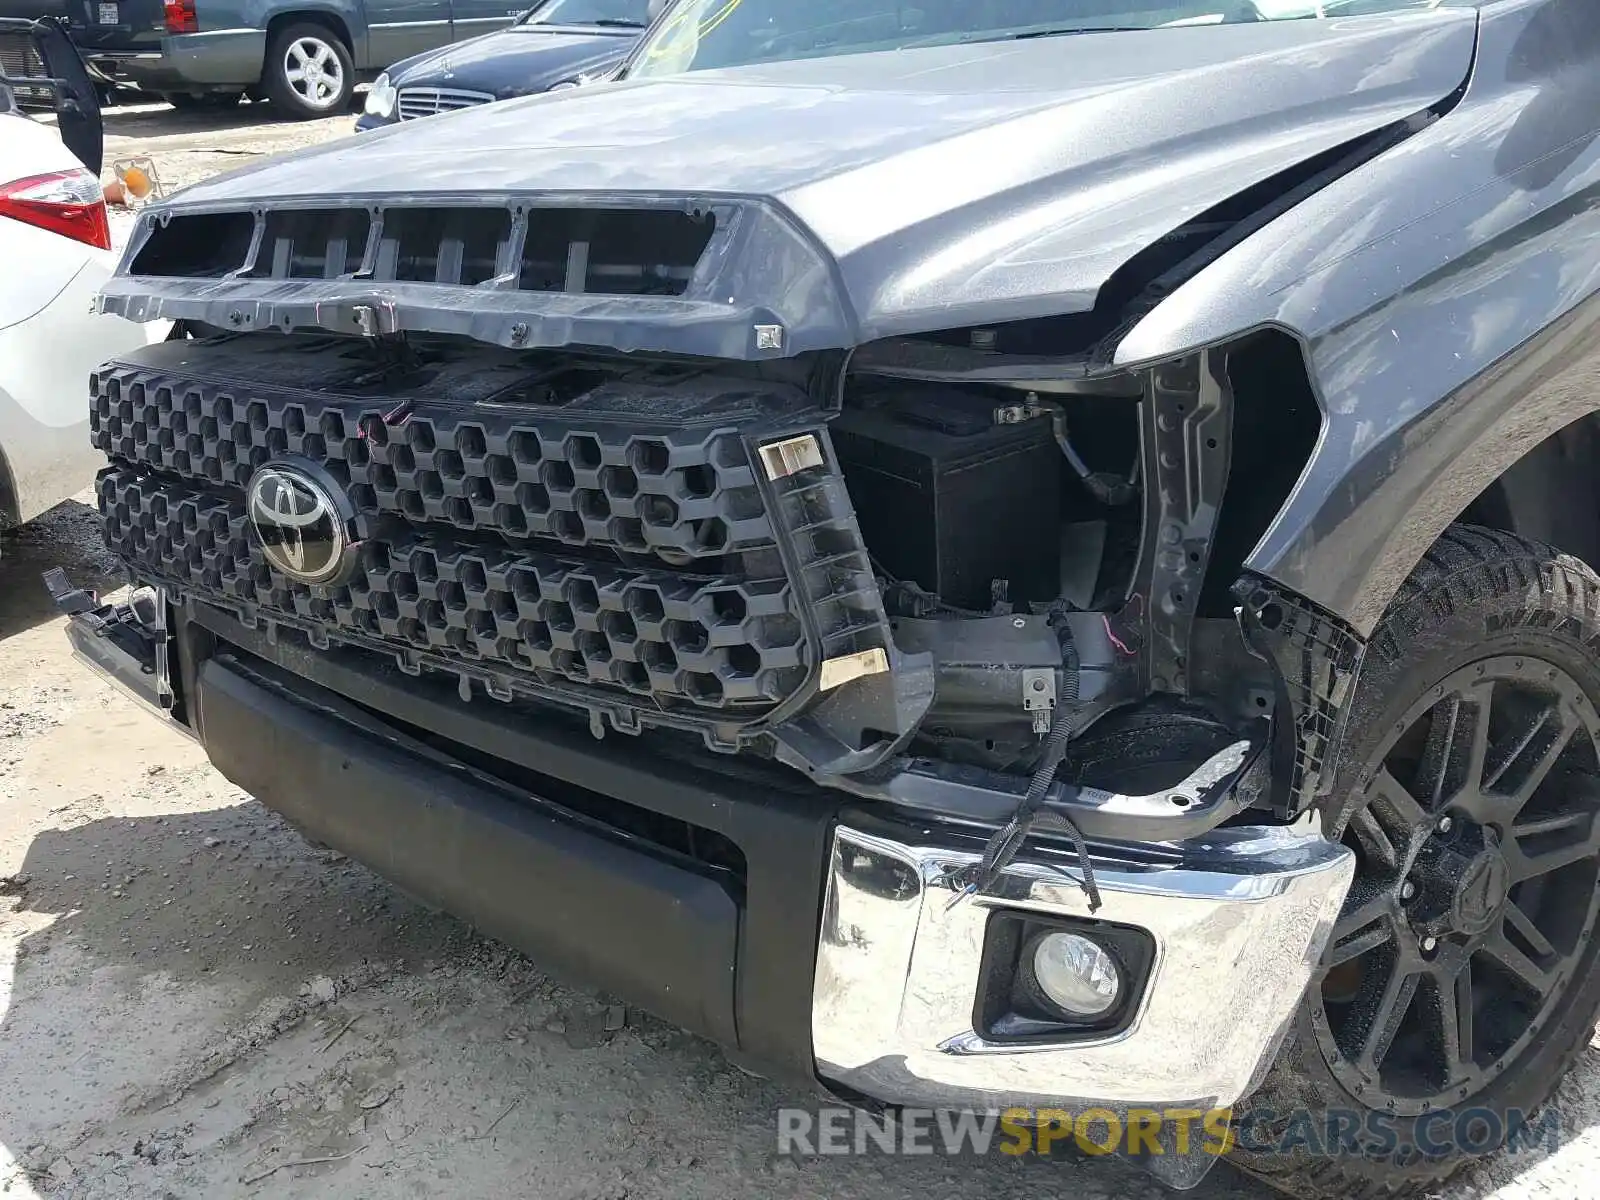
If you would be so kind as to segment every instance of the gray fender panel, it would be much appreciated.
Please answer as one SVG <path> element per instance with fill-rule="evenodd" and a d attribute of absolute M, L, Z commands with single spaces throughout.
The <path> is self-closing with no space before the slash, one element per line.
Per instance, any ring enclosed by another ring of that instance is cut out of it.
<path fill-rule="evenodd" d="M 1600 406 L 1600 388 L 1586 383 L 1600 366 L 1600 8 L 1574 0 L 1531 0 L 1483 14 L 1475 72 L 1459 106 L 1426 130 L 1307 200 L 1184 285 L 1133 329 L 1117 350 L 1119 364 L 1155 361 L 1259 327 L 1280 326 L 1302 339 L 1325 416 L 1323 435 L 1293 494 L 1245 564 L 1370 633 L 1401 582 L 1438 534 L 1499 474 L 1554 431 Z"/>

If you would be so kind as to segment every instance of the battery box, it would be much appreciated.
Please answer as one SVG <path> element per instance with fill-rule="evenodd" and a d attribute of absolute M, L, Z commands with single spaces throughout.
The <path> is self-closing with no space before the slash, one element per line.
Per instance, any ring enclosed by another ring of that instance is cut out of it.
<path fill-rule="evenodd" d="M 831 426 L 831 435 L 867 546 L 884 569 L 898 579 L 914 582 L 954 606 L 986 611 L 992 606 L 992 581 L 1005 580 L 1011 601 L 1055 599 L 1060 585 L 1059 515 L 1062 459 L 1047 417 L 997 425 L 994 399 L 952 390 L 929 389 L 884 394 L 870 407 L 846 408 Z"/>

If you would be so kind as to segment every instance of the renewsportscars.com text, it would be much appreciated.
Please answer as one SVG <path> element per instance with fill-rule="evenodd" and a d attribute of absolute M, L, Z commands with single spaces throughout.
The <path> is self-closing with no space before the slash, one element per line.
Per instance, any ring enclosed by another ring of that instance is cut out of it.
<path fill-rule="evenodd" d="M 1497 1153 L 1552 1152 L 1559 1148 L 1563 1128 L 1559 1109 L 1550 1106 L 1533 1113 L 1477 1107 L 1432 1110 L 1408 1126 L 1392 1114 L 1350 1109 L 1308 1110 L 1157 1108 L 1108 1109 L 1014 1108 L 984 1112 L 911 1109 L 878 1115 L 842 1106 L 815 1109 L 784 1108 L 777 1111 L 777 1151 L 788 1156 L 902 1155 L 985 1156 L 1047 1155 L 1072 1150 L 1091 1155 L 1221 1155 L 1236 1147 L 1252 1152 L 1277 1155 L 1296 1153 L 1310 1157 L 1371 1156 L 1417 1153 L 1430 1157 L 1460 1154 L 1479 1156 Z"/>

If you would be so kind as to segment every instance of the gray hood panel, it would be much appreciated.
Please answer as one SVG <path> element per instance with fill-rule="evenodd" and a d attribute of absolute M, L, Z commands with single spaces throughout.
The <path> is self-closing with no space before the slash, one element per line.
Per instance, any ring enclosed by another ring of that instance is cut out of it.
<path fill-rule="evenodd" d="M 341 193 L 381 205 L 478 194 L 647 198 L 751 199 L 789 216 L 833 270 L 842 326 L 830 340 L 840 345 L 938 328 L 1088 310 L 1108 277 L 1132 256 L 1199 213 L 1301 161 L 1433 105 L 1460 87 L 1471 68 L 1476 14 L 1452 9 L 1429 14 L 1331 21 L 1297 20 L 1053 38 L 848 56 L 636 82 L 492 105 L 334 143 L 208 181 L 179 193 L 168 208 L 251 207 Z M 745 262 L 739 275 L 778 308 L 791 285 L 776 260 L 764 280 L 762 263 Z M 121 280 L 112 290 L 155 297 L 146 280 Z"/>

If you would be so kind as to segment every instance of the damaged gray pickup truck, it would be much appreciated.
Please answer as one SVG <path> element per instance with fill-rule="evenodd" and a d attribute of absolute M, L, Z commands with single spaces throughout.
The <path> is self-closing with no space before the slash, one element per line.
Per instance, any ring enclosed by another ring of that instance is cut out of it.
<path fill-rule="evenodd" d="M 719 1043 L 734 1060 L 868 1106 L 1087 1111 L 1233 1108 L 1237 1156 L 1257 1172 L 1374 1195 L 1435 1183 L 1484 1144 L 1454 1117 L 1466 1111 L 1513 1137 L 1590 1039 L 1600 1001 L 1600 578 L 1600 44 L 1593 2 L 958 0 L 680 0 L 658 18 L 615 83 L 418 122 L 243 169 L 146 209 L 100 306 L 134 321 L 177 320 L 176 338 L 103 364 L 91 384 L 105 534 L 137 589 L 115 606 L 50 579 L 79 651 L 195 734 L 221 772 L 306 831 L 513 945 Z M 1215 1160 L 1167 1135 L 1128 1151 L 1180 1186 Z M 1344 1134 L 1316 1148 L 1285 1135 L 1310 1112 Z"/>

